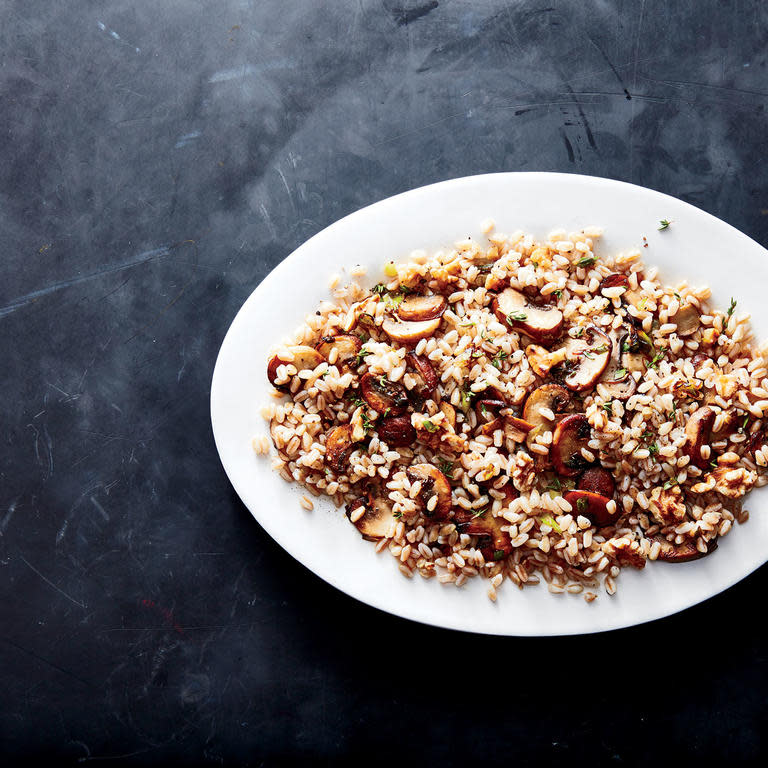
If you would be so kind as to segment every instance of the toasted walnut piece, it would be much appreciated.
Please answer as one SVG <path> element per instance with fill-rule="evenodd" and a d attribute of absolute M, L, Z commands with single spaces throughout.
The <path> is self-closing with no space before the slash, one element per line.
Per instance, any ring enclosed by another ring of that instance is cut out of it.
<path fill-rule="evenodd" d="M 545 377 L 553 367 L 564 361 L 566 357 L 566 348 L 562 347 L 551 352 L 542 346 L 531 344 L 525 348 L 525 353 L 532 369 L 538 376 Z"/>
<path fill-rule="evenodd" d="M 644 568 L 647 558 L 643 555 L 637 542 L 625 537 L 610 539 L 607 543 L 613 548 L 613 555 L 615 559 L 620 566 L 630 566 L 640 569 Z"/>
<path fill-rule="evenodd" d="M 756 472 L 740 467 L 735 468 L 727 465 L 716 467 L 710 474 L 715 481 L 714 490 L 722 495 L 732 499 L 740 498 L 748 492 L 755 484 L 757 480 L 757 476 Z"/>
<path fill-rule="evenodd" d="M 669 525 L 674 524 L 684 519 L 686 512 L 682 491 L 677 485 L 667 489 L 658 486 L 651 491 L 650 508 L 655 519 L 662 525 Z"/>

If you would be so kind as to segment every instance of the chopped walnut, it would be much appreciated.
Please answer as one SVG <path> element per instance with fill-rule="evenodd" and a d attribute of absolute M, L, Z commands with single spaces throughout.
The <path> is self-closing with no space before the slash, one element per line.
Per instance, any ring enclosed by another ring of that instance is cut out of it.
<path fill-rule="evenodd" d="M 641 553 L 639 543 L 626 537 L 609 539 L 603 546 L 603 550 L 614 557 L 619 566 L 631 566 L 640 569 L 644 568 L 646 561 L 646 557 Z"/>
<path fill-rule="evenodd" d="M 526 492 L 531 490 L 534 486 L 536 482 L 536 471 L 534 462 L 529 454 L 520 451 L 515 456 L 515 465 L 512 470 L 511 475 L 512 482 L 516 489 L 521 492 Z"/>
<path fill-rule="evenodd" d="M 660 524 L 665 525 L 675 524 L 685 517 L 686 510 L 681 489 L 677 486 L 667 489 L 658 486 L 651 491 L 650 508 L 654 517 Z"/>
<path fill-rule="evenodd" d="M 541 377 L 545 377 L 553 367 L 564 361 L 566 357 L 566 348 L 564 347 L 552 352 L 541 346 L 530 344 L 524 349 L 529 363 L 534 372 Z"/>
<path fill-rule="evenodd" d="M 715 481 L 714 490 L 727 497 L 734 499 L 739 498 L 747 493 L 755 484 L 757 480 L 757 476 L 756 472 L 741 467 L 735 468 L 726 465 L 719 466 L 712 471 L 710 475 Z"/>

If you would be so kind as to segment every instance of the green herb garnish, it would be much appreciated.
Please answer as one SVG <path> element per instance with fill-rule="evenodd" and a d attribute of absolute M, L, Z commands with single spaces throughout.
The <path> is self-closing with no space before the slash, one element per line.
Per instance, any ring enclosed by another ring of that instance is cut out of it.
<path fill-rule="evenodd" d="M 520 311 L 514 311 L 506 315 L 506 319 L 509 324 L 511 324 L 515 321 L 525 321 L 527 318 L 527 313 Z"/>
<path fill-rule="evenodd" d="M 508 353 L 504 352 L 503 350 L 499 350 L 494 357 L 491 362 L 493 366 L 500 370 L 502 366 L 501 361 L 508 357 Z"/>
<path fill-rule="evenodd" d="M 463 389 L 461 392 L 460 406 L 462 410 L 467 411 L 471 406 L 472 398 L 478 394 L 468 389 Z"/>
<path fill-rule="evenodd" d="M 564 292 L 560 289 L 555 289 L 557 290 L 552 291 L 552 295 L 556 296 L 557 298 L 561 298 L 563 293 Z"/>
<path fill-rule="evenodd" d="M 576 266 L 588 266 L 594 264 L 596 260 L 596 256 L 584 256 L 576 262 Z"/>
<path fill-rule="evenodd" d="M 579 497 L 576 502 L 577 510 L 581 512 L 586 511 L 589 505 L 587 499 L 583 497 Z"/>
<path fill-rule="evenodd" d="M 562 530 L 559 525 L 554 518 L 550 515 L 544 515 L 539 518 L 540 525 L 544 525 L 548 526 L 559 533 L 562 533 Z M 580 501 L 586 501 L 585 499 L 580 499 Z"/>
<path fill-rule="evenodd" d="M 679 483 L 676 477 L 674 477 L 666 481 L 663 485 L 663 490 L 668 490 L 674 486 L 679 484 Z"/>
<path fill-rule="evenodd" d="M 449 479 L 451 479 L 454 471 L 454 463 L 447 460 L 442 457 L 438 457 L 438 463 L 440 471 Z"/>
<path fill-rule="evenodd" d="M 437 431 L 439 427 L 429 420 L 424 420 L 422 423 L 423 428 L 428 432 L 433 433 Z"/>
<path fill-rule="evenodd" d="M 628 371 L 624 368 L 618 368 L 614 373 L 614 381 L 618 381 L 626 377 Z"/>
<path fill-rule="evenodd" d="M 665 220 L 660 220 L 660 225 L 658 228 L 659 232 L 665 230 L 669 227 L 672 222 L 668 220 L 663 219 Z"/>
<path fill-rule="evenodd" d="M 487 511 L 487 507 L 481 509 L 477 511 L 473 514 L 472 519 L 474 519 L 482 517 Z"/>
<path fill-rule="evenodd" d="M 370 350 L 364 348 L 360 348 L 362 349 L 357 353 L 356 358 L 356 367 L 362 364 L 364 358 L 372 354 Z"/>
<path fill-rule="evenodd" d="M 602 406 L 601 406 L 603 410 L 612 415 L 613 408 L 612 405 L 613 401 L 609 401 L 611 402 L 603 403 Z"/>
<path fill-rule="evenodd" d="M 370 290 L 375 294 L 383 295 L 386 291 L 386 285 L 382 283 L 378 283 Z"/>
<path fill-rule="evenodd" d="M 661 360 L 667 353 L 667 349 L 660 349 L 654 356 L 648 364 L 648 368 L 656 368 Z"/>
<path fill-rule="evenodd" d="M 581 338 L 585 332 L 585 328 L 583 326 L 579 326 L 581 327 L 576 328 L 574 332 L 570 335 L 574 338 Z"/>
<path fill-rule="evenodd" d="M 654 458 L 658 455 L 659 451 L 659 447 L 657 443 L 655 441 L 654 443 L 648 446 L 648 449 L 651 457 Z"/>
<path fill-rule="evenodd" d="M 370 419 L 367 414 L 363 413 L 361 419 L 361 423 L 363 428 L 366 432 L 370 431 L 373 427 L 373 423 Z"/>
<path fill-rule="evenodd" d="M 731 297 L 729 309 L 728 307 L 726 317 L 727 315 L 727 321 L 729 321 L 733 314 L 736 306 L 737 306 L 737 301 L 732 298 Z"/>

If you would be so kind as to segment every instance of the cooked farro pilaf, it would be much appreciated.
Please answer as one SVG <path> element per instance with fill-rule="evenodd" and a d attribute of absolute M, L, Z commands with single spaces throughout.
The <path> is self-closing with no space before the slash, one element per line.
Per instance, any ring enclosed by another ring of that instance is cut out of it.
<path fill-rule="evenodd" d="M 486 576 L 492 601 L 506 578 L 521 587 L 545 581 L 550 592 L 580 594 L 591 603 L 600 585 L 612 595 L 621 566 L 644 567 L 647 560 L 686 561 L 709 554 L 734 524 L 748 519 L 741 499 L 754 485 L 765 485 L 768 455 L 762 414 L 768 411 L 768 375 L 763 350 L 752 344 L 747 315 L 708 308 L 709 288 L 662 286 L 656 268 L 642 265 L 639 250 L 597 258 L 592 248 L 601 231 L 588 228 L 575 233 L 555 232 L 543 243 L 524 233 L 489 234 L 486 246 L 469 239 L 433 255 L 415 251 L 407 262 L 385 264 L 386 281 L 369 289 L 332 277 L 333 302 L 324 302 L 269 360 L 268 375 L 277 401 L 262 408 L 277 453 L 272 466 L 288 481 L 299 481 L 313 496 L 328 495 L 379 553 L 388 548 L 406 577 L 417 573 L 459 586 L 474 575 Z M 264 438 L 254 440 L 256 453 L 269 452 Z"/>

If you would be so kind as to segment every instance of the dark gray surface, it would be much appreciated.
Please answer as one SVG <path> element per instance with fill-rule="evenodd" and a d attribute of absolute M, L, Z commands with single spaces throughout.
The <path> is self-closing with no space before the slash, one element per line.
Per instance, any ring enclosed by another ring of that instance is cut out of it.
<path fill-rule="evenodd" d="M 378 613 L 338 593 L 298 565 L 266 536 L 234 494 L 218 462 L 209 425 L 209 383 L 218 346 L 237 309 L 268 271 L 301 242 L 338 218 L 383 197 L 444 178 L 502 170 L 560 170 L 624 179 L 680 196 L 768 244 L 766 132 L 768 12 L 762 2 L 613 2 L 343 1 L 316 3 L 162 0 L 125 2 L 0 0 L 0 348 L 3 352 L 0 475 L 0 682 L 0 750 L 15 759 L 44 754 L 69 762 L 120 756 L 122 762 L 283 764 L 289 760 L 389 762 L 402 752 L 447 764 L 461 756 L 530 765 L 548 761 L 635 764 L 686 758 L 705 765 L 765 758 L 767 662 L 764 635 L 754 617 L 764 604 L 766 569 L 714 600 L 666 621 L 604 636 L 541 641 L 473 637 L 422 627 Z"/>

